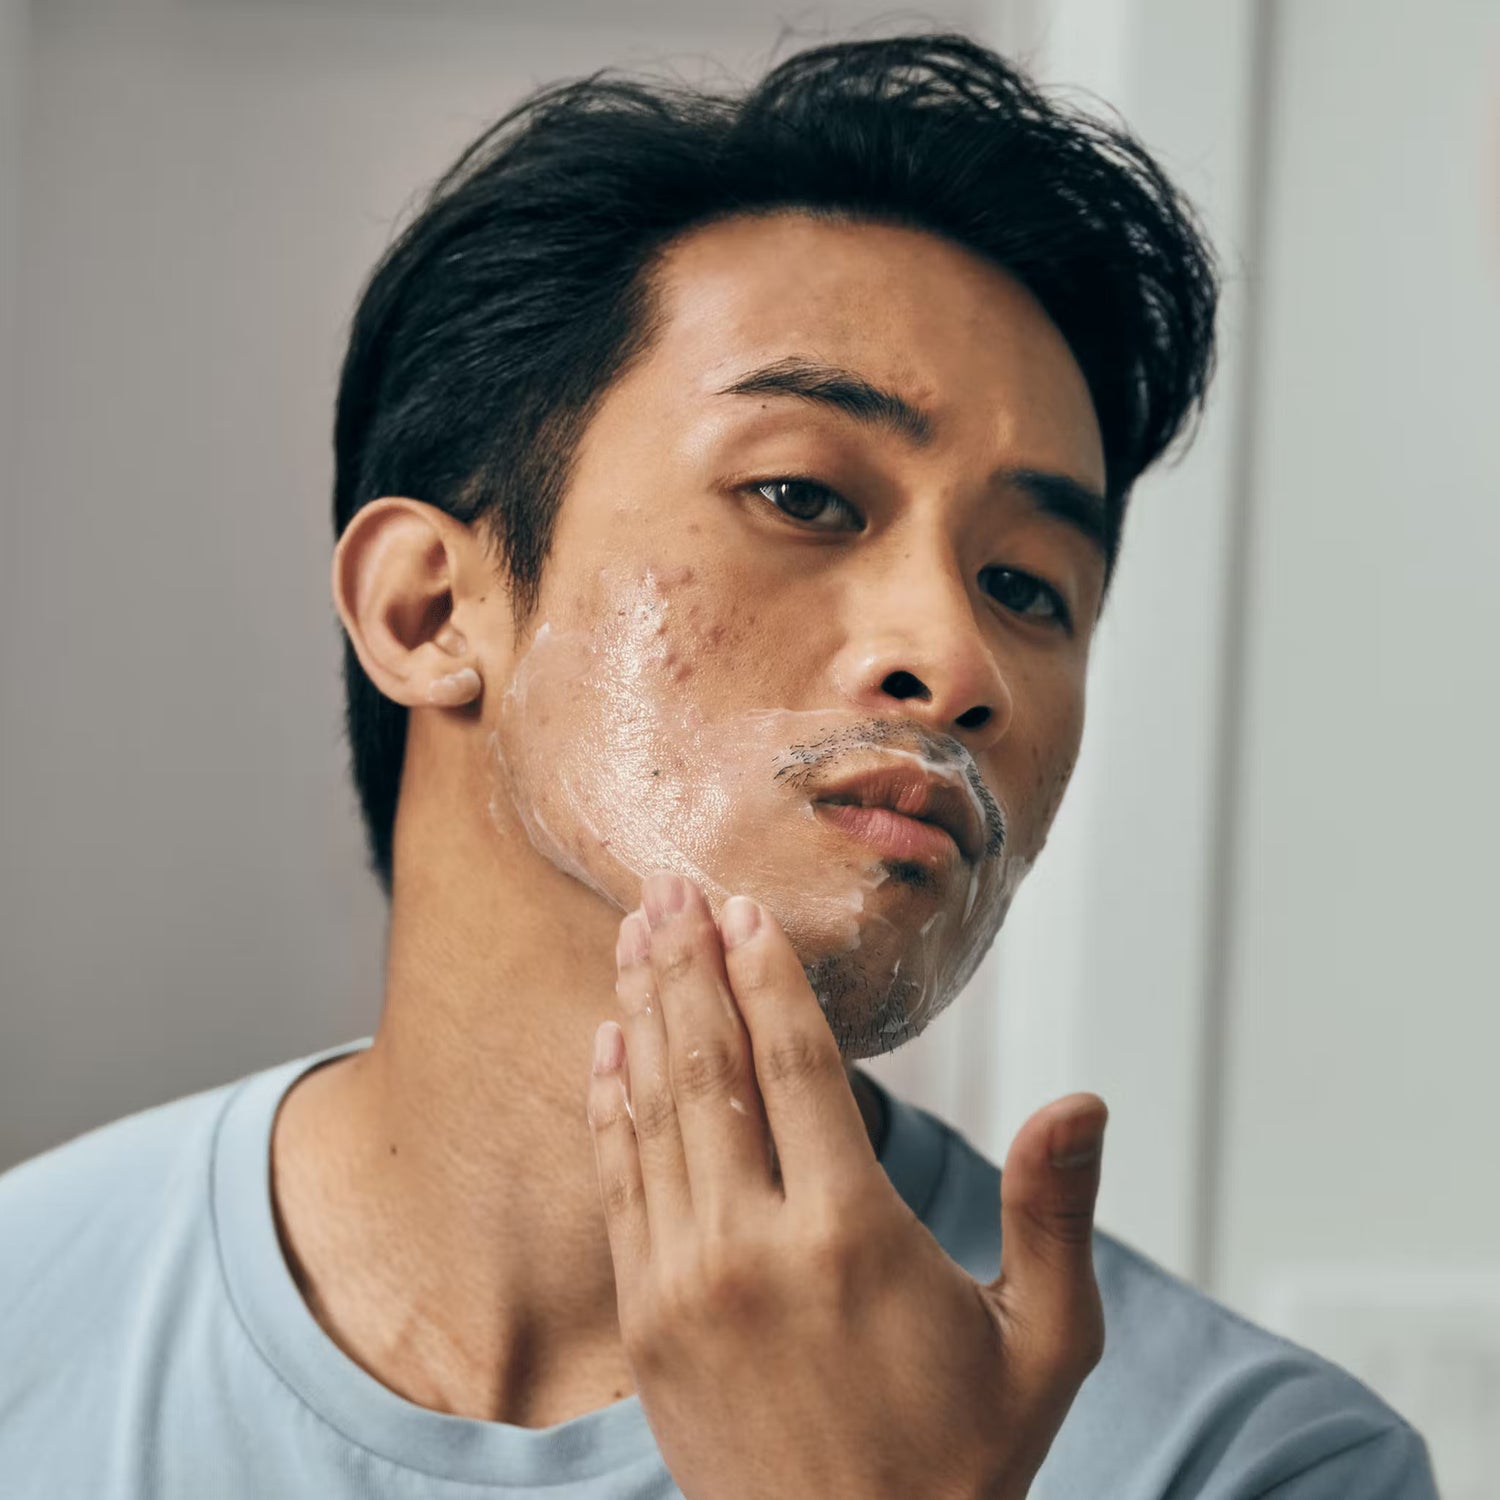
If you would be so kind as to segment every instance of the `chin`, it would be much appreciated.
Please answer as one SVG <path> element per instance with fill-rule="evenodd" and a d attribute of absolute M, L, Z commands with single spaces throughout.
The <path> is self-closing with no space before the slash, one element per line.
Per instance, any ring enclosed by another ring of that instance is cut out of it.
<path fill-rule="evenodd" d="M 803 962 L 803 969 L 846 1064 L 890 1052 L 919 1035 L 922 1027 L 911 1019 L 925 1009 L 922 983 L 900 977 L 897 964 L 880 962 L 869 950 L 857 953 L 846 950 Z"/>
<path fill-rule="evenodd" d="M 887 859 L 880 863 L 888 878 L 885 885 L 905 891 L 916 891 L 940 899 L 947 893 L 952 881 L 951 875 L 934 870 L 930 865 L 914 860 L 901 860 Z"/>

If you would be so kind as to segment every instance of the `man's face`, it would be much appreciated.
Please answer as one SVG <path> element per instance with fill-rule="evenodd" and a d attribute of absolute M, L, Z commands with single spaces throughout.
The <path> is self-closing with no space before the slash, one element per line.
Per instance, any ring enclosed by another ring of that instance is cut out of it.
<path fill-rule="evenodd" d="M 498 837 L 521 840 L 624 911 L 637 905 L 641 878 L 665 865 L 698 881 L 716 912 L 737 891 L 773 910 L 797 948 L 846 1060 L 882 1054 L 919 1033 L 959 992 L 997 933 L 1018 883 L 1041 849 L 1080 747 L 1088 650 L 1106 573 L 1101 545 L 1008 471 L 1034 470 L 1103 492 L 1102 442 L 1085 381 L 1061 335 L 1015 280 L 967 251 L 919 231 L 782 214 L 727 220 L 689 233 L 669 249 L 659 275 L 660 323 L 650 349 L 609 391 L 586 429 L 560 513 L 536 609 L 515 645 L 511 679 L 485 700 L 492 820 Z M 833 809 L 861 793 L 835 784 L 868 771 L 915 772 L 969 811 L 972 840 L 881 843 L 859 833 L 879 817 Z M 894 395 L 912 411 L 859 396 L 859 383 Z M 510 618 L 495 613 L 495 645 L 510 654 Z"/>

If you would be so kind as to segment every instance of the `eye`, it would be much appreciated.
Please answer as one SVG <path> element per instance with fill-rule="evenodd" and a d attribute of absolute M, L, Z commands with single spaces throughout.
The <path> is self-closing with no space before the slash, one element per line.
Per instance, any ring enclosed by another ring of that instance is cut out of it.
<path fill-rule="evenodd" d="M 983 573 L 999 585 L 991 593 L 1006 609 L 1031 618 L 1054 621 L 1070 632 L 1072 627 L 1070 614 L 1060 594 L 1049 585 L 1027 573 L 1001 568 L 989 568 Z"/>
<path fill-rule="evenodd" d="M 782 478 L 755 484 L 752 488 L 789 517 L 808 524 L 815 524 L 816 516 L 835 506 L 858 525 L 862 523 L 858 514 L 848 502 L 831 490 L 815 481 L 798 478 Z M 832 529 L 817 522 L 821 529 Z"/>

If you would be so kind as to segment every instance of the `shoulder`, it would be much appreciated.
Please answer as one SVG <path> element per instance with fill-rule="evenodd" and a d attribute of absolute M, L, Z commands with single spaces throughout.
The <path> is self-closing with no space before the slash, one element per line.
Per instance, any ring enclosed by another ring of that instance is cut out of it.
<path fill-rule="evenodd" d="M 46 1327 L 50 1316 L 65 1317 L 88 1283 L 117 1282 L 127 1266 L 208 1211 L 208 1180 L 214 1131 L 225 1104 L 239 1083 L 229 1083 L 134 1113 L 80 1135 L 0 1174 L 0 1343 L 16 1335 L 19 1321 Z"/>
<path fill-rule="evenodd" d="M 1349 1494 L 1419 1500 L 1434 1495 L 1425 1446 L 1419 1435 L 1375 1392 L 1338 1365 L 1240 1315 L 1102 1231 L 1095 1239 L 1095 1265 L 1106 1312 L 1106 1352 L 1074 1403 L 1078 1436 L 1090 1440 L 1101 1431 L 1125 1432 L 1142 1465 L 1186 1494 L 1258 1495 L 1272 1490 L 1298 1500 Z"/>
<path fill-rule="evenodd" d="M 1243 1317 L 1105 1231 L 1096 1231 L 1093 1256 L 1106 1318 L 1106 1354 L 1080 1391 L 1033 1491 L 1037 1498 L 1070 1495 L 1237 1497 L 1271 1493 L 1294 1500 L 1360 1495 L 1361 1500 L 1434 1500 L 1435 1492 L 1423 1439 L 1376 1393 L 1339 1366 Z M 999 1170 L 956 1131 L 938 1120 L 945 1137 L 944 1163 L 927 1222 L 949 1254 L 979 1279 L 990 1280 L 999 1270 Z"/>

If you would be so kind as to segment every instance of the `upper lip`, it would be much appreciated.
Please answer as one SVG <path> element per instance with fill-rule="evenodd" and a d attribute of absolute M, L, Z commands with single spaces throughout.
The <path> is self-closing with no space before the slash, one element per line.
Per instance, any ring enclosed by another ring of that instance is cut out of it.
<path fill-rule="evenodd" d="M 894 811 L 944 828 L 952 837 L 967 860 L 976 861 L 983 848 L 983 828 L 974 797 L 965 784 L 927 774 L 910 765 L 882 766 L 854 775 L 819 790 L 816 800 L 823 802 L 886 807 Z"/>

